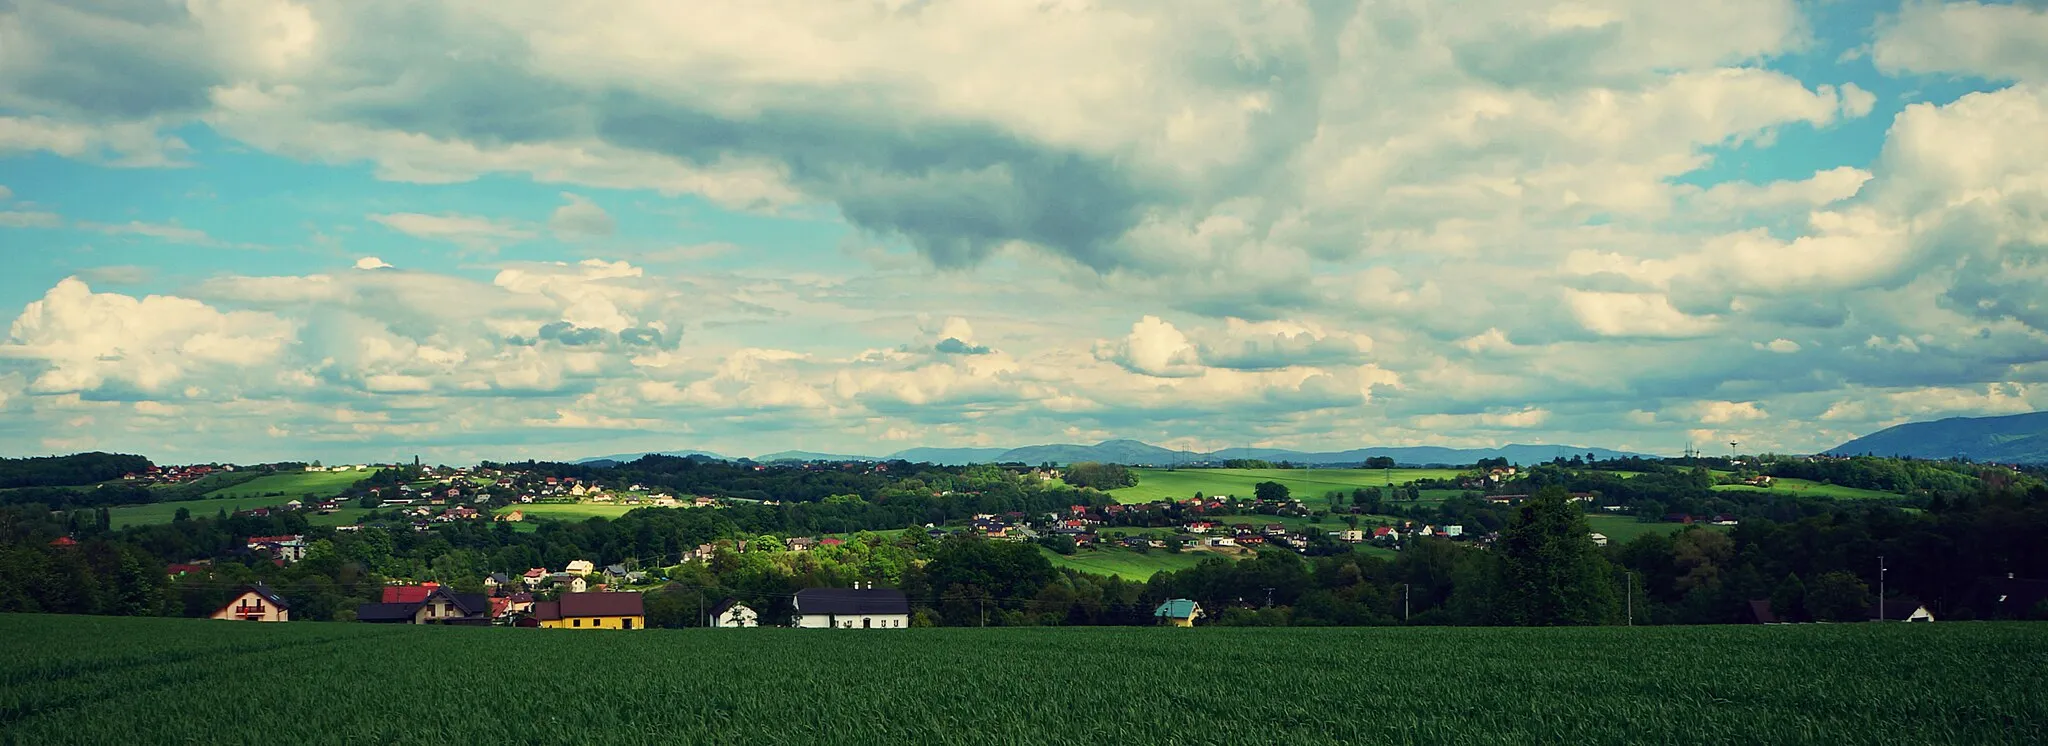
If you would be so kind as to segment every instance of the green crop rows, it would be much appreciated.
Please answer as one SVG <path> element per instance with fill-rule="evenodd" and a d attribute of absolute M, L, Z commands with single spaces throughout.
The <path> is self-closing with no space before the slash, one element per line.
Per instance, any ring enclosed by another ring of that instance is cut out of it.
<path fill-rule="evenodd" d="M 1198 629 L 1128 628 L 907 630 L 903 631 L 702 630 L 631 633 L 0 615 L 0 743 L 904 743 L 937 744 L 1113 743 L 1321 744 L 1326 743 L 2039 743 L 2048 739 L 2048 705 L 2038 677 L 2048 669 L 2048 625 L 1972 623 L 1685 628 L 1511 629 Z"/>

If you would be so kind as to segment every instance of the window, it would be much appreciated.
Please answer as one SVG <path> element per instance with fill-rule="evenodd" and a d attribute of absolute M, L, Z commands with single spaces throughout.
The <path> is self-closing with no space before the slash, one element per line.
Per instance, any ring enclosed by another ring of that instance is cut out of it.
<path fill-rule="evenodd" d="M 572 627 L 581 627 L 581 619 L 572 620 Z"/>

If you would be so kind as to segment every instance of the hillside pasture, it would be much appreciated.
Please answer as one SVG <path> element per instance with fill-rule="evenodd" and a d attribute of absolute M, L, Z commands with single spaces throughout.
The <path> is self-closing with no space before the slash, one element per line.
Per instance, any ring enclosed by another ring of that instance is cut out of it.
<path fill-rule="evenodd" d="M 1658 533 L 1670 534 L 1686 529 L 1688 524 L 1665 522 L 1639 522 L 1634 516 L 1624 515 L 1590 514 L 1587 519 L 1592 531 L 1607 536 L 1612 544 L 1623 544 L 1645 534 Z M 1692 525 L 1698 526 L 1704 529 L 1727 532 L 1731 527 L 1697 523 Z"/>
<path fill-rule="evenodd" d="M 1243 498 L 1252 498 L 1256 483 L 1271 481 L 1286 485 L 1292 497 L 1312 503 L 1331 491 L 1348 491 L 1361 487 L 1380 487 L 1404 485 L 1420 479 L 1453 479 L 1461 472 L 1453 469 L 1176 469 L 1133 468 L 1133 472 L 1140 478 L 1137 486 L 1110 491 L 1120 503 L 1140 503 L 1161 500 L 1186 500 L 1199 491 L 1206 496 L 1232 495 Z"/>
<path fill-rule="evenodd" d="M 493 513 L 502 515 L 516 510 L 522 512 L 525 520 L 545 519 L 579 521 L 597 517 L 615 519 L 633 510 L 654 507 L 650 505 L 624 505 L 589 503 L 534 503 L 505 506 L 495 509 Z"/>
<path fill-rule="evenodd" d="M 1206 558 L 1218 556 L 1233 560 L 1237 557 L 1206 551 L 1186 551 L 1175 553 L 1158 548 L 1142 553 L 1127 549 L 1111 548 L 1078 551 L 1072 555 L 1062 555 L 1041 547 L 1042 553 L 1056 566 L 1095 574 L 1120 576 L 1126 580 L 1145 581 L 1158 572 L 1183 570 L 1194 566 Z"/>
<path fill-rule="evenodd" d="M 2024 744 L 2048 742 L 2048 698 L 2040 697 L 2039 672 L 2048 669 L 2048 624 L 2014 623 L 1558 628 L 963 628 L 825 632 L 795 629 L 590 631 L 323 623 L 256 624 L 177 619 L 0 615 L 0 741 L 12 743 L 218 743 L 260 727 L 262 740 L 286 743 L 417 743 L 632 744 L 653 742 L 779 744 L 850 743 L 998 744 L 1085 742 L 1252 744 L 1439 743 L 1443 744 L 1634 743 Z M 534 717 L 507 717 L 501 708 L 450 706 L 448 673 L 502 658 L 510 649 L 534 670 L 574 673 L 522 677 L 520 700 L 559 704 Z M 1385 675 L 1374 673 L 1374 661 L 1428 661 Z M 887 697 L 856 671 L 889 671 Z"/>
<path fill-rule="evenodd" d="M 1773 492 L 1815 497 L 1850 500 L 1865 499 L 1896 499 L 1902 496 L 1895 493 L 1829 484 L 1794 478 L 1775 478 L 1770 488 L 1746 485 L 1716 485 L 1712 489 L 1716 491 L 1737 492 Z"/>
<path fill-rule="evenodd" d="M 281 496 L 286 500 L 303 498 L 309 496 L 322 498 L 336 495 L 359 482 L 375 474 L 378 470 L 371 469 L 362 471 L 334 472 L 289 472 L 266 475 L 243 483 L 215 490 L 204 495 L 205 499 L 241 499 Z"/>

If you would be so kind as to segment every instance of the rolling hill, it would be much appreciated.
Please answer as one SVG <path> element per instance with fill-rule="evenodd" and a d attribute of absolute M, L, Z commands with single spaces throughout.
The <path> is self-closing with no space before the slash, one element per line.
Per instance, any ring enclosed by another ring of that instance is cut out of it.
<path fill-rule="evenodd" d="M 846 455 L 791 450 L 756 456 L 754 461 L 869 461 L 900 460 L 950 465 L 981 463 L 1068 464 L 1085 461 L 1163 466 L 1250 458 L 1312 466 L 1352 466 L 1374 457 L 1389 456 L 1405 467 L 1438 464 L 1463 465 L 1487 458 L 1505 458 L 1514 464 L 1533 464 L 1561 456 L 1592 454 L 1602 459 L 1644 454 L 1578 446 L 1512 444 L 1498 448 L 1462 449 L 1439 447 L 1375 447 L 1332 452 L 1308 452 L 1267 448 L 1231 448 L 1210 452 L 1183 452 L 1129 439 L 1116 439 L 1091 445 L 1051 444 L 1009 448 L 951 448 L 925 447 L 908 449 L 885 456 Z M 639 458 L 638 453 L 580 460 L 582 464 L 623 463 Z M 666 455 L 722 458 L 702 451 L 678 451 Z"/>
<path fill-rule="evenodd" d="M 1855 439 L 1829 450 L 1830 454 L 1892 456 L 1934 459 L 1961 457 L 1976 461 L 2021 464 L 2048 464 L 2048 411 L 2024 414 L 1992 417 L 1960 417 L 1898 425 Z"/>

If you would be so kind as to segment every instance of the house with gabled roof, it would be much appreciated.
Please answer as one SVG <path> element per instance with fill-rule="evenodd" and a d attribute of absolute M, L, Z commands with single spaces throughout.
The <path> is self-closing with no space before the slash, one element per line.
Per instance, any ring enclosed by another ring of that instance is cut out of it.
<path fill-rule="evenodd" d="M 713 607 L 710 613 L 710 625 L 719 628 L 750 628 L 759 626 L 759 616 L 757 612 L 735 599 L 728 598 Z"/>
<path fill-rule="evenodd" d="M 390 586 L 385 589 L 384 602 L 359 605 L 357 609 L 357 621 L 366 623 L 468 625 L 488 625 L 493 617 L 491 598 L 484 594 L 457 594 L 441 586 Z"/>
<path fill-rule="evenodd" d="M 643 595 L 638 592 L 572 592 L 562 594 L 557 600 L 536 602 L 533 608 L 534 617 L 542 628 L 561 629 L 609 629 L 626 630 L 643 629 L 645 625 Z"/>
<path fill-rule="evenodd" d="M 853 588 L 810 588 L 799 591 L 793 599 L 795 611 L 794 626 L 800 628 L 871 629 L 905 628 L 910 626 L 910 610 L 908 600 L 900 590 L 889 588 L 875 588 L 871 583 L 858 584 Z"/>
<path fill-rule="evenodd" d="M 265 622 L 289 622 L 289 603 L 273 589 L 259 583 L 241 587 L 230 601 L 211 615 L 211 619 L 224 619 Z"/>
<path fill-rule="evenodd" d="M 1189 599 L 1169 599 L 1155 609 L 1154 616 L 1159 623 L 1169 626 L 1192 627 L 1196 619 L 1204 615 L 1198 603 Z"/>

